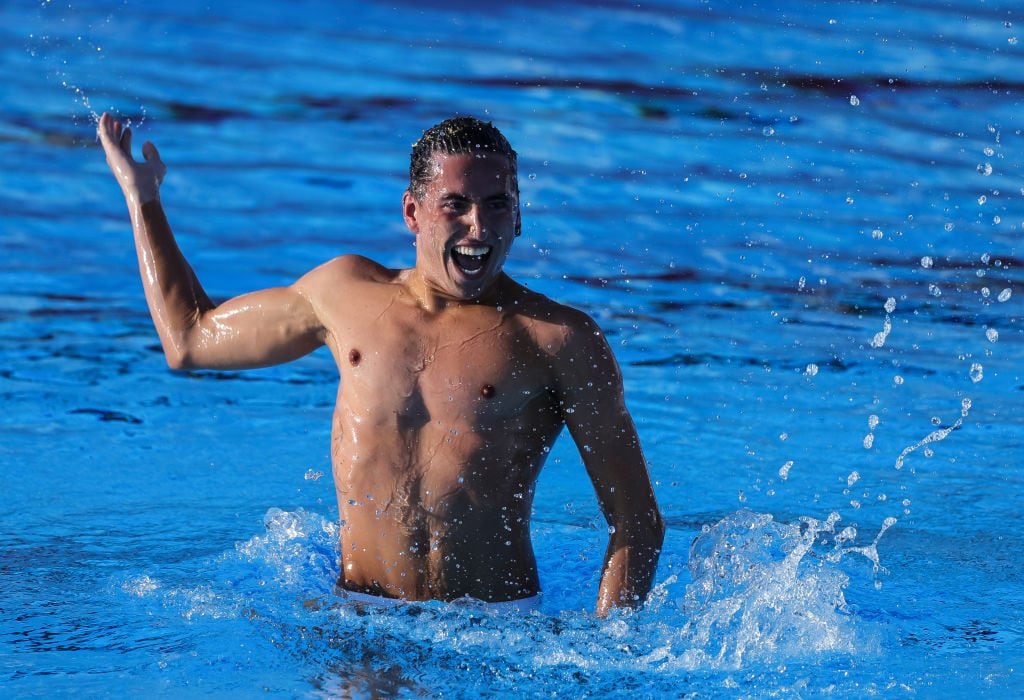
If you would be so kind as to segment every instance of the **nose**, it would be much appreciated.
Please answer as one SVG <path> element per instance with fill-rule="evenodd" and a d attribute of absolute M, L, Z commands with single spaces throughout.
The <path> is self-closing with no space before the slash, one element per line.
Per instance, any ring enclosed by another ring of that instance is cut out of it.
<path fill-rule="evenodd" d="M 477 239 L 482 239 L 486 233 L 483 217 L 479 206 L 473 205 L 467 213 L 466 217 L 468 226 L 468 230 L 470 237 Z"/>

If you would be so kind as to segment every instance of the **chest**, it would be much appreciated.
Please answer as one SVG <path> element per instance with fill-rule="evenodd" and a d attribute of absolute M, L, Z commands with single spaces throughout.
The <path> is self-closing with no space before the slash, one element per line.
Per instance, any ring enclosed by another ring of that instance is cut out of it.
<path fill-rule="evenodd" d="M 490 425 L 520 415 L 533 401 L 550 393 L 552 380 L 550 361 L 525 321 L 487 308 L 474 313 L 428 316 L 412 309 L 394 309 L 371 322 L 351 324 L 346 333 L 338 333 L 334 350 L 341 375 L 340 396 L 350 411 L 374 422 L 397 422 L 461 424 L 469 428 Z"/>

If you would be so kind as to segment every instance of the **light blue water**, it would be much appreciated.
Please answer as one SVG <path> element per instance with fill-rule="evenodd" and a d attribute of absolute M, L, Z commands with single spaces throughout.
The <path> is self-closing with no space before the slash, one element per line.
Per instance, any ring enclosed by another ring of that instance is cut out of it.
<path fill-rule="evenodd" d="M 0 682 L 6 695 L 593 697 L 769 696 L 1014 697 L 1024 657 L 1021 511 L 1024 504 L 1020 235 L 1024 224 L 1021 117 L 1024 21 L 1015 2 L 818 3 L 780 11 L 770 3 L 435 3 L 230 3 L 6 2 L 0 10 L 1 121 L 0 452 Z M 525 229 L 507 269 L 532 287 L 593 314 L 614 342 L 670 532 L 651 601 L 643 611 L 598 621 L 590 617 L 605 538 L 589 484 L 568 439 L 558 444 L 537 489 L 534 535 L 545 593 L 541 615 L 511 618 L 429 605 L 365 615 L 331 604 L 337 554 L 327 435 L 336 373 L 326 352 L 272 371 L 178 374 L 166 371 L 144 304 L 123 203 L 93 138 L 95 114 L 112 108 L 130 119 L 170 165 L 163 197 L 182 246 L 213 297 L 286 282 L 339 252 L 361 252 L 396 267 L 412 264 L 411 240 L 398 215 L 409 146 L 424 128 L 456 111 L 494 118 L 520 152 Z"/>

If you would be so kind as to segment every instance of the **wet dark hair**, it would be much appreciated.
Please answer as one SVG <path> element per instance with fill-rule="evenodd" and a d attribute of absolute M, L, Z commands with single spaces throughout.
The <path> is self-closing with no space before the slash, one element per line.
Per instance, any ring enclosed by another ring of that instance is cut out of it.
<path fill-rule="evenodd" d="M 410 178 L 409 190 L 417 200 L 422 199 L 427 187 L 435 172 L 432 157 L 438 153 L 449 155 L 462 154 L 470 154 L 480 151 L 498 154 L 507 158 L 510 164 L 515 182 L 517 166 L 517 154 L 502 133 L 491 122 L 484 122 L 471 116 L 457 116 L 445 120 L 426 130 L 418 141 L 413 144 L 410 160 L 409 174 Z"/>

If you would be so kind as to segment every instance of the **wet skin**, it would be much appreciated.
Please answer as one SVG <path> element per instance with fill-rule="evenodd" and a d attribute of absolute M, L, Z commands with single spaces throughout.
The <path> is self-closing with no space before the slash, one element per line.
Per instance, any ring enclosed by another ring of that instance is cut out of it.
<path fill-rule="evenodd" d="M 624 405 L 620 372 L 604 338 L 589 316 L 525 289 L 501 271 L 520 226 L 516 177 L 506 158 L 492 154 L 435 154 L 436 172 L 421 197 L 405 192 L 401 212 L 416 241 L 416 266 L 402 270 L 387 269 L 361 256 L 340 256 L 306 274 L 293 285 L 251 293 L 214 306 L 177 247 L 158 198 L 164 168 L 155 147 L 146 143 L 143 163 L 131 158 L 130 133 L 105 114 L 99 125 L 100 140 L 129 205 L 147 301 L 171 367 L 246 368 L 291 361 L 326 343 L 337 362 L 340 378 L 332 432 L 332 462 L 341 520 L 341 586 L 357 591 L 412 600 L 471 597 L 501 602 L 537 594 L 540 586 L 529 531 L 534 485 L 549 448 L 567 425 L 612 529 L 596 607 L 599 615 L 616 605 L 634 605 L 649 591 L 664 529 L 632 421 Z"/>

